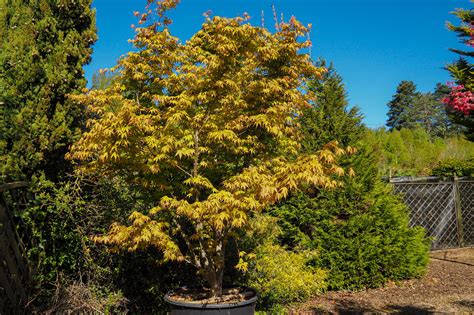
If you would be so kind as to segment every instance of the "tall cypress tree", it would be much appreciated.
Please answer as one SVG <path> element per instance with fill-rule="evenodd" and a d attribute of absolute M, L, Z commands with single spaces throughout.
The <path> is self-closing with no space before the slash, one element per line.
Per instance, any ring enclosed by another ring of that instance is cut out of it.
<path fill-rule="evenodd" d="M 358 107 L 353 107 L 349 108 L 346 92 L 342 77 L 336 72 L 332 62 L 320 79 L 310 82 L 309 86 L 309 90 L 317 95 L 317 97 L 313 107 L 304 111 L 301 119 L 301 123 L 304 127 L 305 140 L 302 144 L 305 150 L 310 151 L 318 150 L 325 144 L 336 139 L 344 146 L 351 145 L 360 138 L 361 133 L 363 132 L 362 121 L 362 116 Z M 315 63 L 319 67 L 326 67 L 326 60 L 320 60 Z"/>
<path fill-rule="evenodd" d="M 68 163 L 63 159 L 68 147 L 80 130 L 82 113 L 81 107 L 67 99 L 67 94 L 79 92 L 85 85 L 83 66 L 89 62 L 93 44 L 96 39 L 95 14 L 91 7 L 92 0 L 0 0 L 0 170 L 0 180 L 4 181 L 29 177 L 39 171 L 44 171 L 49 179 L 56 179 L 68 169 Z"/>
<path fill-rule="evenodd" d="M 361 121 L 361 116 L 357 108 L 348 109 L 348 102 L 342 80 L 331 65 L 323 79 L 312 82 L 310 88 L 318 97 L 313 107 L 307 110 L 301 118 L 301 127 L 305 137 L 302 141 L 303 148 L 310 151 L 320 148 L 324 143 L 337 139 L 344 145 L 358 145 L 358 152 L 341 160 L 342 164 L 355 170 L 355 177 L 344 177 L 344 186 L 330 191 L 324 190 L 295 194 L 274 208 L 270 209 L 270 213 L 278 218 L 282 231 L 280 242 L 293 249 L 305 248 L 316 250 L 320 256 L 310 263 L 322 268 L 329 270 L 328 283 L 330 289 L 355 289 L 380 286 L 389 279 L 396 280 L 416 276 L 422 274 L 427 262 L 427 252 L 428 246 L 422 229 L 413 229 L 408 226 L 408 216 L 406 207 L 399 198 L 393 195 L 390 187 L 378 178 L 377 159 L 373 148 L 360 142 L 364 128 Z"/>
<path fill-rule="evenodd" d="M 396 92 L 393 96 L 391 101 L 388 104 L 389 110 L 388 114 L 388 119 L 386 125 L 391 130 L 395 129 L 398 130 L 402 128 L 409 128 L 409 114 L 410 110 L 413 106 L 413 102 L 417 94 L 416 89 L 416 85 L 411 81 L 402 81 L 398 86 Z"/>

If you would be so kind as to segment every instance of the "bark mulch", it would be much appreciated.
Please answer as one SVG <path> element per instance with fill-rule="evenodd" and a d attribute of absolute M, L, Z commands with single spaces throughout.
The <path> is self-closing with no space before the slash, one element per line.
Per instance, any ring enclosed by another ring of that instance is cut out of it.
<path fill-rule="evenodd" d="M 377 313 L 430 314 L 474 314 L 474 248 L 458 249 L 432 252 L 427 274 L 423 278 L 404 281 L 400 283 L 389 283 L 385 288 L 371 289 L 359 292 L 331 292 L 315 298 L 304 304 L 291 307 L 290 314 L 300 315 L 313 314 L 352 314 Z"/>

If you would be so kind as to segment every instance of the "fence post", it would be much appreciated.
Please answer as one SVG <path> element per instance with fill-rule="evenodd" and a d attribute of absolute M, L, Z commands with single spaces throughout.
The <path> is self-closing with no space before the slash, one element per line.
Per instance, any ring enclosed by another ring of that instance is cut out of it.
<path fill-rule="evenodd" d="M 456 176 L 454 176 L 453 184 L 454 198 L 455 208 L 456 214 L 458 241 L 460 247 L 463 247 L 464 243 L 463 226 L 462 214 L 461 207 L 461 200 L 459 186 L 459 178 Z"/>

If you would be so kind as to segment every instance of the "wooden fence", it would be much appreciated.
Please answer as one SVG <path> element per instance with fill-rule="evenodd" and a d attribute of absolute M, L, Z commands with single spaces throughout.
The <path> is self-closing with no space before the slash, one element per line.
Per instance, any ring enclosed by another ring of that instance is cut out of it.
<path fill-rule="evenodd" d="M 26 253 L 25 243 L 28 244 L 28 236 L 22 228 L 22 221 L 19 215 L 26 205 L 27 199 L 26 194 L 28 183 L 24 182 L 17 182 L 0 185 L 0 314 L 14 314 L 23 313 L 24 306 L 27 301 L 28 284 L 30 283 L 31 272 Z"/>
<path fill-rule="evenodd" d="M 432 237 L 432 250 L 471 246 L 474 246 L 474 179 L 443 179 L 431 177 L 432 178 L 423 178 L 395 179 L 391 181 L 394 186 L 394 191 L 402 195 L 406 204 L 410 209 L 410 224 L 413 226 L 421 226 L 426 229 L 428 236 Z"/>

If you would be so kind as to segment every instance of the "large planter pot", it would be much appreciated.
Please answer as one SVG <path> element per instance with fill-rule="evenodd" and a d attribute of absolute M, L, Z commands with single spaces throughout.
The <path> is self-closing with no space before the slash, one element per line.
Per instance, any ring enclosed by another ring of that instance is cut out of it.
<path fill-rule="evenodd" d="M 197 302 L 184 301 L 173 298 L 174 293 L 179 290 L 188 289 L 186 288 L 179 288 L 181 289 L 174 290 L 167 293 L 164 298 L 170 307 L 170 315 L 192 315 L 196 314 L 203 315 L 213 315 L 217 314 L 236 315 L 253 315 L 255 312 L 255 307 L 258 297 L 254 289 L 247 289 L 248 291 L 253 292 L 253 296 L 242 301 L 231 303 L 233 302 L 225 302 L 216 304 L 212 303 L 204 304 Z"/>

